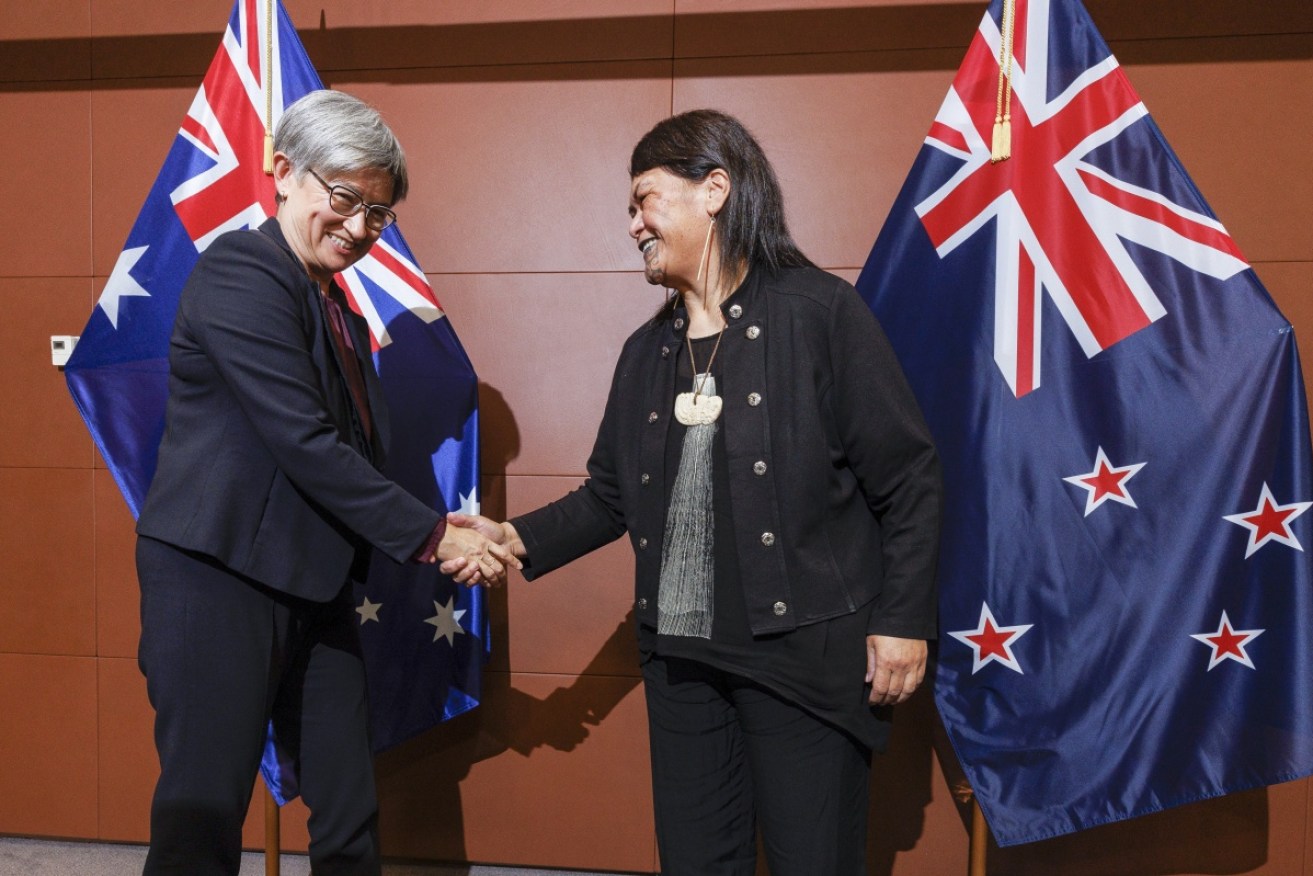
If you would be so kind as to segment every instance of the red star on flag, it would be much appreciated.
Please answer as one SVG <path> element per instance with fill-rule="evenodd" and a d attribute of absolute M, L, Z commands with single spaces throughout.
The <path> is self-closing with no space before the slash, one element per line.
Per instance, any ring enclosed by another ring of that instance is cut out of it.
<path fill-rule="evenodd" d="M 1071 483 L 1088 491 L 1084 516 L 1088 516 L 1106 501 L 1111 500 L 1135 508 L 1136 504 L 1126 489 L 1126 484 L 1146 463 L 1138 463 L 1121 467 L 1114 467 L 1109 461 L 1102 447 L 1098 447 L 1093 471 L 1062 478 L 1066 482 Z"/>
<path fill-rule="evenodd" d="M 977 627 L 972 630 L 949 632 L 950 636 L 962 642 L 973 649 L 974 653 L 973 675 L 991 662 L 997 662 L 1020 674 L 1024 674 L 1022 669 L 1011 650 L 1012 645 L 1023 635 L 1032 628 L 1032 624 L 1001 626 L 997 623 L 986 603 L 982 603 L 982 609 Z"/>
<path fill-rule="evenodd" d="M 1268 485 L 1264 482 L 1258 506 L 1254 511 L 1225 515 L 1223 519 L 1246 528 L 1250 531 L 1245 557 L 1249 557 L 1269 541 L 1275 541 L 1301 551 L 1302 546 L 1291 530 L 1290 523 L 1312 506 L 1313 502 L 1297 502 L 1286 505 L 1277 505 Z"/>
<path fill-rule="evenodd" d="M 1217 631 L 1209 633 L 1191 634 L 1192 638 L 1209 646 L 1213 651 L 1208 668 L 1209 672 L 1222 661 L 1231 659 L 1251 669 L 1256 669 L 1244 646 L 1263 633 L 1264 629 L 1242 630 L 1234 630 L 1231 625 L 1227 613 L 1223 610 Z"/>

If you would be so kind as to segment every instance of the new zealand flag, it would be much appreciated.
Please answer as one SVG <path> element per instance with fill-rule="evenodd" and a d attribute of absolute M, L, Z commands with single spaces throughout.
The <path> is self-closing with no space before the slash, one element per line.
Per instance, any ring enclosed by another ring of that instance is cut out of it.
<path fill-rule="evenodd" d="M 139 511 L 155 469 L 167 395 L 168 347 L 179 294 L 201 251 L 227 230 L 257 227 L 274 209 L 273 179 L 262 171 L 267 99 L 275 122 L 285 106 L 322 85 L 280 3 L 274 4 L 274 26 L 269 29 L 264 2 L 237 0 L 219 49 L 195 97 L 65 372 L 70 391 L 135 516 Z M 477 375 L 396 225 L 386 230 L 369 255 L 337 278 L 354 308 L 367 319 L 372 333 L 374 359 L 389 405 L 393 437 L 387 474 L 434 508 L 478 513 L 478 461 Z M 372 738 L 377 749 L 389 747 L 478 704 L 481 667 L 489 651 L 488 623 L 482 591 L 457 586 L 426 565 L 399 566 L 380 557 L 356 595 L 370 691 Z M 280 803 L 296 796 L 295 777 L 271 746 L 264 763 L 265 776 Z"/>
<path fill-rule="evenodd" d="M 1293 331 L 1190 180 L 1078 0 L 1016 0 L 1010 100 L 1012 155 L 991 164 L 991 132 L 999 109 L 1002 0 L 990 6 L 857 284 L 896 348 L 936 438 L 944 465 L 946 500 L 941 568 L 941 630 L 935 697 L 950 737 L 999 845 L 1032 841 L 1313 772 L 1313 576 L 1304 546 L 1313 539 L 1313 477 L 1305 397 Z"/>

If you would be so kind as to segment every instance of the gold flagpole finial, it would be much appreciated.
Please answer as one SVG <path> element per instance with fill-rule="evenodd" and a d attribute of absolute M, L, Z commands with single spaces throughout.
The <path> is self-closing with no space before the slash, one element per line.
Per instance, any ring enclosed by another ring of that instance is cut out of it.
<path fill-rule="evenodd" d="M 266 101 L 263 170 L 267 174 L 272 175 L 274 148 L 272 109 L 274 68 L 273 60 L 274 30 L 274 0 L 268 0 L 266 7 L 266 32 L 265 36 L 266 50 L 266 67 L 264 77 L 264 85 Z"/>
<path fill-rule="evenodd" d="M 1003 0 L 1002 20 L 1000 31 L 999 76 L 996 103 L 996 116 L 992 132 L 991 163 L 998 163 L 1011 157 L 1011 139 L 1010 106 L 1012 89 L 1011 84 L 1011 73 L 1013 57 L 1013 37 L 1015 26 L 1015 15 L 1014 0 Z"/>

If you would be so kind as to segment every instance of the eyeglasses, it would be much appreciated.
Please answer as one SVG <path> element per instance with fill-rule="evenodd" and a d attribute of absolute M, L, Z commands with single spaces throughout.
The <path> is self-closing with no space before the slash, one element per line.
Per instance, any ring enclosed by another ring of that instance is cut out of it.
<path fill-rule="evenodd" d="M 366 203 L 359 193 L 344 185 L 330 184 L 311 168 L 306 170 L 327 189 L 330 207 L 338 214 L 347 217 L 353 216 L 364 209 L 365 213 L 364 223 L 371 231 L 382 232 L 397 220 L 396 214 L 386 206 Z"/>

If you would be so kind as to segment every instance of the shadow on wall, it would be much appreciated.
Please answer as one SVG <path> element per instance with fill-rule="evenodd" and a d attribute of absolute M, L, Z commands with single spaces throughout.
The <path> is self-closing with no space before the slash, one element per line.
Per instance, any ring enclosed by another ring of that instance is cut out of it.
<path fill-rule="evenodd" d="M 893 724 L 888 750 L 872 760 L 871 800 L 867 847 L 868 873 L 872 876 L 894 876 L 898 854 L 915 849 L 925 832 L 925 813 L 936 793 L 942 796 L 945 790 L 932 788 L 934 773 L 932 761 L 935 728 L 938 723 L 930 688 L 925 684 L 907 702 L 893 708 Z"/>
<path fill-rule="evenodd" d="M 483 472 L 505 473 L 510 463 L 520 455 L 521 440 L 517 422 L 513 413 L 500 391 L 481 381 L 478 387 L 479 412 L 481 429 L 480 444 Z M 481 486 L 484 513 L 502 520 L 507 512 L 505 478 L 498 478 L 492 486 L 486 483 Z"/>
<path fill-rule="evenodd" d="M 479 708 L 380 755 L 376 761 L 382 805 L 381 831 L 390 852 L 461 862 L 467 859 L 460 786 L 476 763 L 513 751 L 525 756 L 540 746 L 569 752 L 586 740 L 591 726 L 599 725 L 640 681 L 635 675 L 628 685 L 607 686 L 602 700 L 597 686 L 578 683 L 598 666 L 612 666 L 634 652 L 633 613 L 623 618 L 596 656 L 574 683 L 540 699 L 511 687 L 511 674 L 504 672 L 485 673 L 482 702 Z M 490 611 L 506 613 L 505 598 L 491 601 Z M 406 777 L 412 773 L 425 777 L 423 784 L 415 784 Z M 406 848 L 420 842 L 424 848 Z"/>

